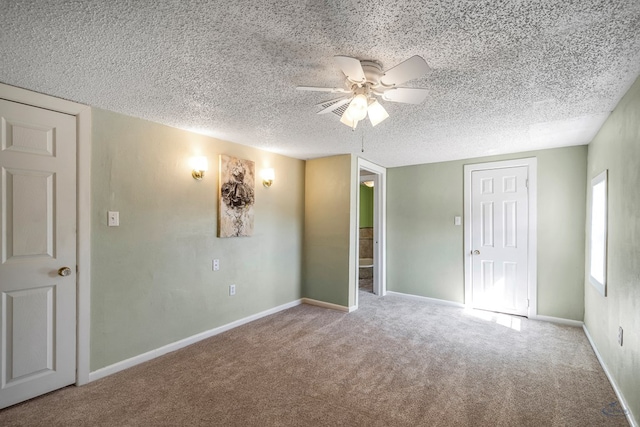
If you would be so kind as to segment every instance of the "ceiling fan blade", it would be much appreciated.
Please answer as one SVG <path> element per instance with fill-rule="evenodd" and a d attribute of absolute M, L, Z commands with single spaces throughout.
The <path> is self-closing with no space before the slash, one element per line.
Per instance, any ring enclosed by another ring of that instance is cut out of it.
<path fill-rule="evenodd" d="M 381 83 L 386 86 L 395 86 L 416 78 L 420 77 L 430 70 L 430 68 L 426 62 L 422 57 L 415 55 L 385 72 L 381 79 Z"/>
<path fill-rule="evenodd" d="M 328 101 L 318 104 L 324 107 L 322 110 L 317 113 L 318 114 L 323 114 L 331 112 L 348 103 L 352 100 L 349 96 L 344 98 L 334 99 L 335 100 Z"/>
<path fill-rule="evenodd" d="M 333 93 L 350 93 L 350 91 L 346 89 L 342 88 L 335 88 L 317 87 L 303 86 L 299 86 L 295 88 L 298 90 L 307 91 L 328 92 Z"/>
<path fill-rule="evenodd" d="M 382 98 L 387 101 L 403 103 L 415 104 L 419 104 L 423 102 L 428 94 L 427 89 L 421 88 L 407 88 L 402 87 L 398 88 L 391 88 L 387 90 L 382 94 Z"/>
<path fill-rule="evenodd" d="M 366 78 L 359 59 L 350 57 L 344 56 L 333 56 L 338 65 L 345 75 L 349 80 L 355 83 L 362 83 L 366 81 Z"/>
<path fill-rule="evenodd" d="M 336 102 L 344 99 L 344 97 L 342 95 L 341 97 L 332 99 L 330 100 L 323 101 L 316 104 L 314 105 L 317 106 L 326 107 Z"/>

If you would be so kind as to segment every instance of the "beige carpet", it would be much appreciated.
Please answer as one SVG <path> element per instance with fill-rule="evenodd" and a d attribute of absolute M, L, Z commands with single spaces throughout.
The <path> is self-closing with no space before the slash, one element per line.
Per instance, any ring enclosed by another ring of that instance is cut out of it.
<path fill-rule="evenodd" d="M 482 312 L 473 315 L 461 309 L 391 296 L 380 298 L 366 292 L 360 292 L 360 309 L 350 314 L 305 305 L 292 308 L 79 388 L 72 386 L 0 411 L 0 426 L 156 426 L 173 425 L 242 426 L 617 426 L 627 425 L 624 416 L 614 410 L 616 398 L 581 329 Z"/>

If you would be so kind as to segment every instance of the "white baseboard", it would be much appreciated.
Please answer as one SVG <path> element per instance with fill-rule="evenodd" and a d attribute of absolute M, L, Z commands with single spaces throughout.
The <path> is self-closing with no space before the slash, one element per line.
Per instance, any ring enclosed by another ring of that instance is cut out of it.
<path fill-rule="evenodd" d="M 94 371 L 89 374 L 89 382 L 97 380 L 126 369 L 182 348 L 245 324 L 290 308 L 300 305 L 303 301 L 299 299 L 258 313 L 213 329 L 206 331 L 147 352 Z"/>
<path fill-rule="evenodd" d="M 357 308 L 356 306 L 348 307 L 336 304 L 330 303 L 309 298 L 302 298 L 302 303 L 316 306 L 324 308 L 336 310 L 346 312 L 351 312 L 356 310 Z"/>
<path fill-rule="evenodd" d="M 583 327 L 584 325 L 583 321 L 578 321 L 570 319 L 560 318 L 548 316 L 540 315 L 530 316 L 529 319 L 549 322 L 576 327 Z"/>
<path fill-rule="evenodd" d="M 460 308 L 466 308 L 466 304 L 451 301 L 415 295 L 402 293 L 391 291 L 387 291 L 387 294 L 400 296 L 412 299 L 430 302 L 438 304 L 452 306 Z M 528 317 L 531 319 L 550 322 L 566 325 L 577 327 L 582 327 L 584 322 L 574 320 L 554 317 L 548 316 L 537 315 L 534 317 Z"/>
<path fill-rule="evenodd" d="M 611 384 L 618 399 L 622 407 L 625 412 L 626 417 L 631 427 L 640 427 L 636 421 L 631 411 L 630 410 L 624 397 L 616 382 L 608 369 L 606 364 L 602 358 L 586 326 L 587 325 L 583 325 L 583 329 L 586 336 L 598 360 Z"/>
<path fill-rule="evenodd" d="M 424 301 L 438 304 L 452 306 L 460 308 L 465 308 L 465 305 L 461 303 L 446 300 L 427 297 L 409 294 L 391 291 L 387 291 L 386 294 L 391 295 L 399 296 L 416 300 Z"/>

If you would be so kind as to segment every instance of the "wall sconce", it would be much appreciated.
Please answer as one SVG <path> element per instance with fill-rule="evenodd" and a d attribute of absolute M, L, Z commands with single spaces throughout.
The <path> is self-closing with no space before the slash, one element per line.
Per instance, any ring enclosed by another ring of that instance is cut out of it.
<path fill-rule="evenodd" d="M 192 177 L 197 180 L 202 180 L 206 171 L 208 170 L 208 165 L 207 158 L 203 156 L 200 156 L 191 158 L 191 165 L 193 169 L 192 172 Z"/>
<path fill-rule="evenodd" d="M 261 171 L 262 181 L 263 179 L 263 185 L 268 188 L 272 185 L 274 178 L 274 169 L 272 168 L 266 168 Z"/>

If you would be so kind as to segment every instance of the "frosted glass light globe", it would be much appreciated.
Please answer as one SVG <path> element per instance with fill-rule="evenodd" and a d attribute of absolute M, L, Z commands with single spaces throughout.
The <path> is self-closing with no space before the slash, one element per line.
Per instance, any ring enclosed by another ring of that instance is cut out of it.
<path fill-rule="evenodd" d="M 349 106 L 347 110 L 350 118 L 358 121 L 363 119 L 367 116 L 368 101 L 366 95 L 360 94 L 354 97 Z"/>

